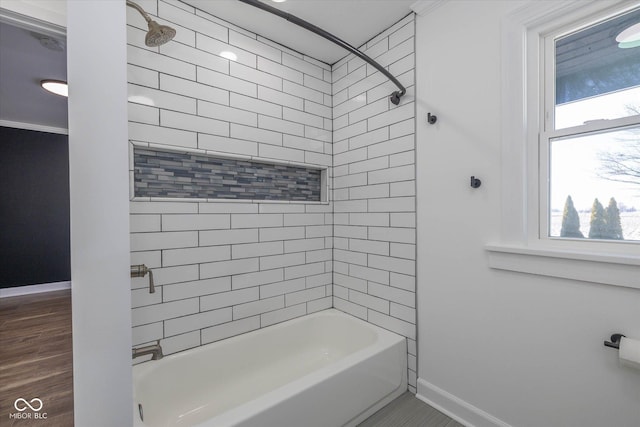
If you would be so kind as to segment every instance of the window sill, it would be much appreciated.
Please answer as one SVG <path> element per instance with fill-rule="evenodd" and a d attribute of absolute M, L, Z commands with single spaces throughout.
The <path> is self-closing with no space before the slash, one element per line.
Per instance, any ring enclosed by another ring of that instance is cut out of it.
<path fill-rule="evenodd" d="M 490 244 L 485 246 L 488 256 L 488 261 L 490 268 L 544 276 L 554 277 L 631 288 L 640 289 L 640 257 L 636 256 L 614 255 L 591 252 L 564 251 L 553 249 L 534 248 L 514 245 Z"/>

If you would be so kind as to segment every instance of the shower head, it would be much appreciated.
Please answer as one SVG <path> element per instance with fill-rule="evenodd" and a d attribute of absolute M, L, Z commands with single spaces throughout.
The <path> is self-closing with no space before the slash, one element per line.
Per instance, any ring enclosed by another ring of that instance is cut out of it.
<path fill-rule="evenodd" d="M 145 44 L 150 47 L 154 47 L 159 46 L 166 43 L 174 38 L 176 34 L 176 30 L 168 26 L 159 24 L 155 21 L 152 20 L 148 22 L 149 30 L 145 37 Z"/>
<path fill-rule="evenodd" d="M 150 47 L 156 47 L 166 43 L 174 38 L 176 34 L 176 30 L 168 26 L 159 24 L 150 18 L 146 12 L 137 4 L 130 0 L 126 0 L 127 6 L 134 8 L 142 15 L 147 22 L 149 30 L 145 37 L 145 44 Z"/>

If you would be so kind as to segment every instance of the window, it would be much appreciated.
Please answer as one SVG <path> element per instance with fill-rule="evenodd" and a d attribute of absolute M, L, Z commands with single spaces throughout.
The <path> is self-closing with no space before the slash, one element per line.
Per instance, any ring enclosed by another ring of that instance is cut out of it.
<path fill-rule="evenodd" d="M 568 27 L 545 35 L 543 46 L 544 51 L 542 120 L 540 120 L 540 215 L 539 238 L 544 239 L 589 239 L 593 241 L 623 241 L 640 242 L 640 7 L 579 26 Z"/>
<path fill-rule="evenodd" d="M 622 172 L 638 171 L 640 116 L 634 106 L 639 101 L 640 73 L 640 42 L 628 37 L 638 37 L 638 27 L 631 27 L 640 21 L 639 2 L 584 0 L 577 8 L 574 2 L 547 2 L 531 1 L 509 12 L 502 21 L 501 105 L 501 176 L 501 230 L 499 240 L 486 243 L 490 268 L 631 288 L 640 289 L 640 238 L 637 233 L 638 226 L 628 220 L 634 210 L 639 211 L 640 181 Z M 607 209 L 612 196 L 620 212 L 620 235 L 611 230 L 617 230 L 615 208 Z M 591 211 L 597 197 L 594 226 L 591 231 Z M 633 28 L 617 41 L 625 26 Z M 562 222 L 565 205 L 568 211 L 563 231 Z M 602 219 L 613 213 L 614 220 Z"/>

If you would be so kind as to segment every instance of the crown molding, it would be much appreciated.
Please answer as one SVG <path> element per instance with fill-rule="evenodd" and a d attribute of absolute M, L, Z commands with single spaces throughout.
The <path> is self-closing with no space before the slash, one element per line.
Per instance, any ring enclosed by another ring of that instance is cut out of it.
<path fill-rule="evenodd" d="M 30 1 L 24 0 L 20 1 L 14 0 L 3 0 L 0 4 L 0 22 L 32 31 L 37 31 L 45 35 L 66 37 L 66 2 L 59 0 L 48 0 Z"/>

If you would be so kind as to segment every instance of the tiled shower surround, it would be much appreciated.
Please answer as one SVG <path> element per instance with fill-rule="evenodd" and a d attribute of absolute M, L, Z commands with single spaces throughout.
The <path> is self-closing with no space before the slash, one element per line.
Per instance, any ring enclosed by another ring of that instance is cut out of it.
<path fill-rule="evenodd" d="M 385 67 L 408 89 L 398 106 L 389 103 L 389 96 L 396 88 L 379 72 L 359 58 L 350 55 L 333 65 L 333 197 L 334 219 L 333 281 L 334 307 L 407 337 L 408 343 L 409 389 L 415 393 L 416 380 L 415 225 L 415 91 L 414 16 L 410 15 L 368 42 L 361 50 Z"/>
<path fill-rule="evenodd" d="M 410 389 L 415 392 L 415 213 L 414 19 L 410 15 L 361 48 L 385 66 L 409 89 L 398 107 L 387 101 L 395 86 L 358 58 L 348 56 L 331 67 L 174 0 L 149 0 L 140 2 L 148 12 L 178 29 L 175 40 L 156 49 L 143 46 L 146 23 L 133 11 L 128 11 L 129 138 L 136 146 L 250 160 L 328 168 L 329 202 L 183 199 L 139 196 L 131 201 L 131 264 L 144 264 L 153 269 L 157 292 L 149 294 L 147 277 L 132 279 L 133 344 L 137 346 L 160 339 L 166 354 L 209 343 L 323 309 L 334 307 L 408 337 Z M 226 49 L 237 54 L 237 61 L 230 61 L 217 55 Z"/>

